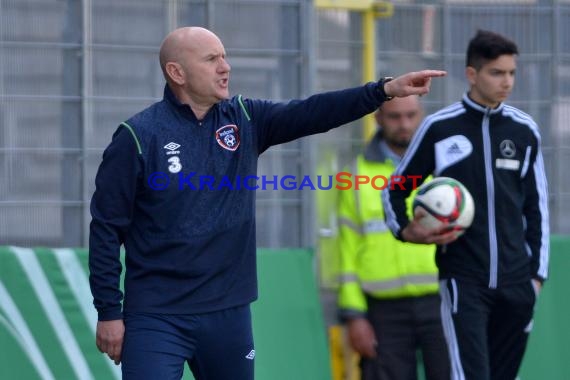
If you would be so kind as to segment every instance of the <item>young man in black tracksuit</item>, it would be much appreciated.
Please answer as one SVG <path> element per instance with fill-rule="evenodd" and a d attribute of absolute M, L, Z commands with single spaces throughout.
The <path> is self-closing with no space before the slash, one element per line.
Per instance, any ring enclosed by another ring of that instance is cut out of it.
<path fill-rule="evenodd" d="M 459 238 L 447 235 L 443 240 L 437 231 L 425 230 L 416 220 L 408 221 L 404 202 L 409 192 L 396 187 L 383 192 L 387 222 L 393 233 L 402 240 L 419 243 L 439 243 L 436 258 L 441 283 L 442 317 L 452 365 L 452 379 L 483 380 L 514 380 L 522 360 L 532 323 L 533 308 L 539 291 L 548 274 L 549 244 L 548 194 L 538 128 L 530 116 L 504 103 L 513 88 L 516 65 L 517 46 L 511 41 L 493 32 L 479 31 L 468 46 L 466 75 L 471 87 L 462 100 L 427 117 L 419 129 L 395 174 L 400 175 L 420 175 L 423 179 L 429 174 L 456 178 L 466 186 L 474 198 L 476 210 L 472 226 Z"/>
<path fill-rule="evenodd" d="M 283 103 L 229 96 L 230 69 L 222 42 L 209 30 L 197 27 L 185 27 L 174 30 L 166 37 L 160 49 L 160 63 L 166 82 L 163 99 L 120 124 L 104 154 L 96 179 L 96 189 L 92 199 L 89 253 L 90 283 L 98 318 L 96 337 L 97 347 L 117 364 L 122 363 L 123 379 L 180 379 L 186 362 L 197 380 L 253 380 L 255 355 L 249 306 L 257 297 L 255 226 L 255 184 L 246 179 L 256 180 L 258 156 L 270 147 L 312 134 L 325 132 L 372 112 L 389 97 L 428 93 L 431 77 L 444 76 L 445 72 L 428 70 L 370 83 L 356 88 L 315 95 L 306 99 Z M 120 247 L 125 244 L 125 298 L 119 287 L 122 266 L 119 257 Z"/>

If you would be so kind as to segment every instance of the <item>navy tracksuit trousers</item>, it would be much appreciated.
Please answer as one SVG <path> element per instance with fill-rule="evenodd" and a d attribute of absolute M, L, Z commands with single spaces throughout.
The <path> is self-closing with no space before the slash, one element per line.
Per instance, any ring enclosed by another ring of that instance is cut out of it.
<path fill-rule="evenodd" d="M 178 380 L 182 378 L 185 362 L 188 364 L 196 380 L 254 380 L 254 360 L 255 354 L 253 339 L 250 305 L 233 308 L 209 313 L 193 315 L 175 315 L 140 313 L 124 313 L 125 333 L 122 355 L 122 372 L 124 380 Z"/>

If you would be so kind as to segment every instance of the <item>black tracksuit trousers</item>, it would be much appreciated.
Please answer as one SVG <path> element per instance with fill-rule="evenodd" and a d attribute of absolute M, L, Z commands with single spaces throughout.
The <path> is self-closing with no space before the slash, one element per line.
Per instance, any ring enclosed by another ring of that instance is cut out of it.
<path fill-rule="evenodd" d="M 494 289 L 453 279 L 443 279 L 439 285 L 442 299 L 442 321 L 450 355 L 452 374 L 452 380 L 514 380 L 517 376 L 526 346 L 529 333 L 532 328 L 533 311 L 537 293 L 532 281 L 502 287 Z"/>
<path fill-rule="evenodd" d="M 441 303 L 439 294 L 421 296 L 392 299 L 375 299 L 367 296 L 368 308 L 368 318 L 374 328 L 378 344 L 376 348 L 377 355 L 375 359 L 362 358 L 361 363 L 361 380 L 417 380 L 418 364 L 417 350 L 421 350 L 426 380 L 449 380 L 450 368 L 446 344 L 440 316 Z"/>

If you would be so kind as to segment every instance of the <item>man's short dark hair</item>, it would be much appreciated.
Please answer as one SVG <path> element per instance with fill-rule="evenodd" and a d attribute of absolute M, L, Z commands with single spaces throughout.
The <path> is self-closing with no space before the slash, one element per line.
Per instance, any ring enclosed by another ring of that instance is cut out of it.
<path fill-rule="evenodd" d="M 487 62 L 495 59 L 502 55 L 518 55 L 518 50 L 517 45 L 512 41 L 505 37 L 497 33 L 484 30 L 478 30 L 476 35 L 470 40 L 467 51 L 466 66 L 474 67 L 477 71 Z"/>

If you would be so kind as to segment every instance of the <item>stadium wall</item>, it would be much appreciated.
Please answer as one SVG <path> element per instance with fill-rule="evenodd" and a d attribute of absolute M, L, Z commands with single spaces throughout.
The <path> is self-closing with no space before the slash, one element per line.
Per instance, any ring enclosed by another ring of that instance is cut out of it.
<path fill-rule="evenodd" d="M 98 352 L 94 343 L 96 316 L 88 284 L 87 253 L 85 249 L 60 249 L 9 247 L 0 247 L 0 379 L 120 379 L 119 370 L 103 355 Z M 259 300 L 253 304 L 254 332 L 256 344 L 256 378 L 262 380 L 312 380 L 343 379 L 343 368 L 333 361 L 333 372 L 315 277 L 313 253 L 307 249 L 273 250 L 260 249 L 258 253 L 259 287 Z M 566 273 L 570 272 L 570 236 L 552 236 L 551 275 L 539 298 L 534 328 L 520 374 L 520 380 L 543 378 L 554 379 L 570 379 L 570 363 L 565 356 L 565 346 L 570 339 L 570 299 L 567 295 Z M 184 379 L 193 378 L 186 369 Z"/>
<path fill-rule="evenodd" d="M 99 352 L 95 345 L 95 328 L 97 319 L 88 284 L 87 253 L 85 249 L 60 249 L 9 247 L 0 247 L 0 379 L 56 380 L 87 379 L 120 379 L 120 371 L 107 357 Z M 307 250 L 262 250 L 258 250 L 259 287 L 260 300 L 252 305 L 256 356 L 256 378 L 271 380 L 327 380 L 331 378 L 326 336 L 314 273 L 312 252 Z M 193 379 L 187 367 L 183 379 Z"/>

